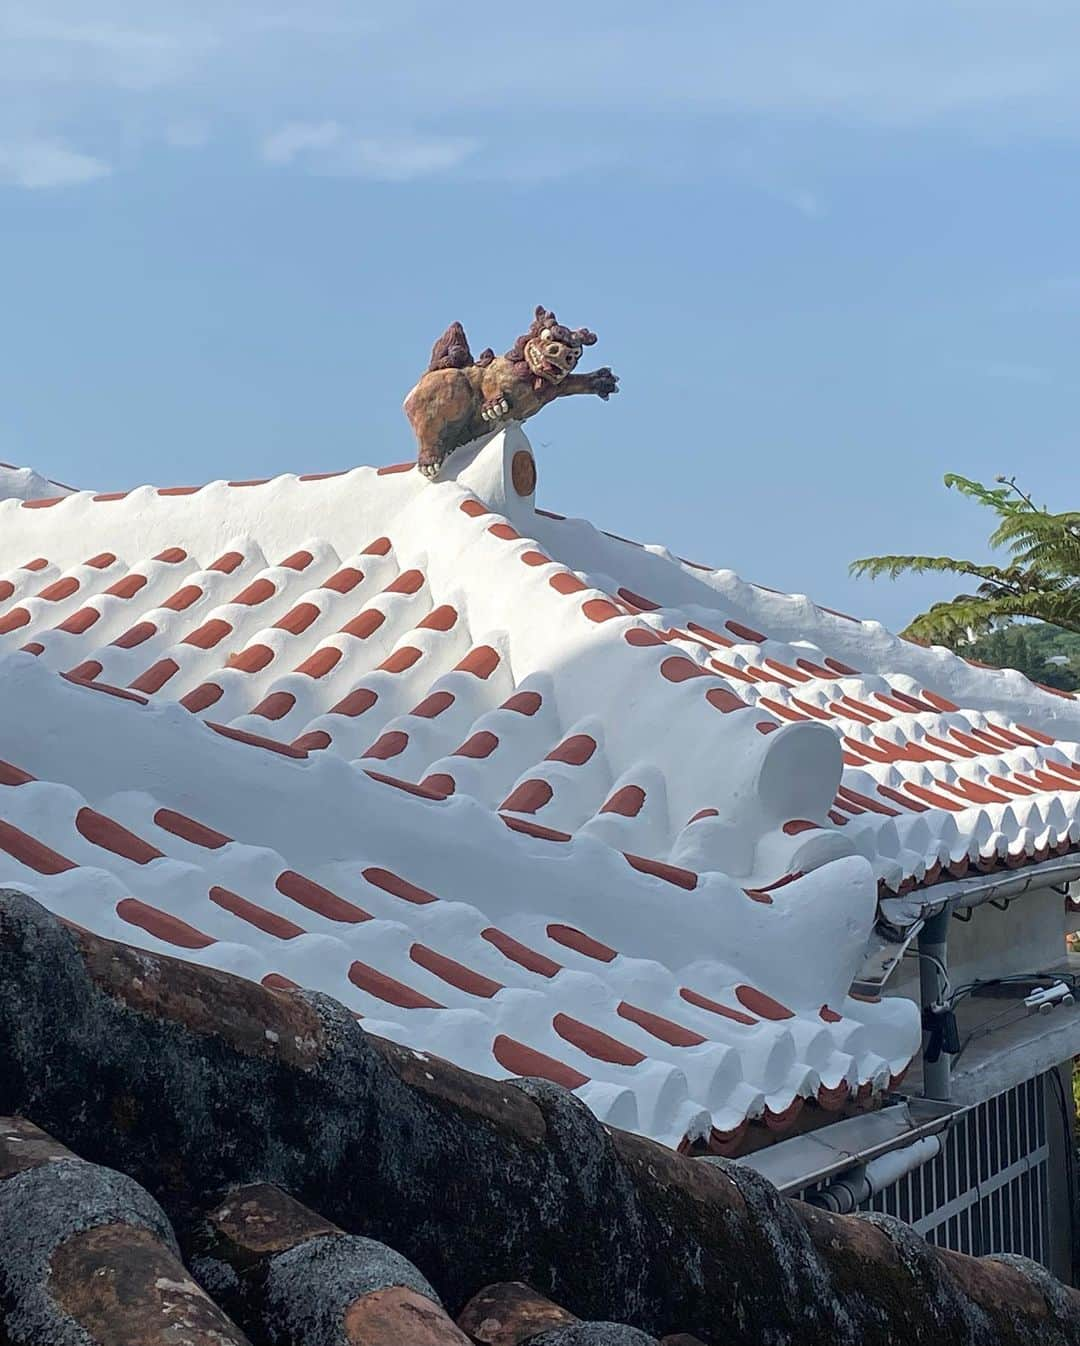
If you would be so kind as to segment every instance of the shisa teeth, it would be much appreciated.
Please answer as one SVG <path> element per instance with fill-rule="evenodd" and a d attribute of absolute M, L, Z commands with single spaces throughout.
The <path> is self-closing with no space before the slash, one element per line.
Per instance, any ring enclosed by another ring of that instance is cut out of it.
<path fill-rule="evenodd" d="M 509 412 L 509 402 L 505 399 L 501 399 L 482 409 L 481 414 L 481 419 L 487 422 L 494 421 L 506 416 Z"/>

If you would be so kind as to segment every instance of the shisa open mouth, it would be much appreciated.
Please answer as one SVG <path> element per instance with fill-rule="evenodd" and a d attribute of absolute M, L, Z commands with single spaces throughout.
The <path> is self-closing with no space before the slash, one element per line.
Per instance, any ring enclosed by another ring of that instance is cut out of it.
<path fill-rule="evenodd" d="M 581 355 L 581 347 L 550 339 L 550 334 L 544 331 L 538 339 L 532 339 L 526 343 L 524 354 L 532 374 L 554 384 L 560 383 L 576 367 Z"/>

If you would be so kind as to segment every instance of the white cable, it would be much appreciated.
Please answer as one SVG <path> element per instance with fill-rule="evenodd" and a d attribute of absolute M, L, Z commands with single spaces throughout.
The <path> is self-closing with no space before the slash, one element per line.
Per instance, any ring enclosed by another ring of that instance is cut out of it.
<path fill-rule="evenodd" d="M 943 982 L 942 995 L 943 1001 L 948 1002 L 952 997 L 951 983 L 948 972 L 944 964 L 937 956 L 918 949 L 909 948 L 904 955 L 928 960 L 936 966 Z"/>

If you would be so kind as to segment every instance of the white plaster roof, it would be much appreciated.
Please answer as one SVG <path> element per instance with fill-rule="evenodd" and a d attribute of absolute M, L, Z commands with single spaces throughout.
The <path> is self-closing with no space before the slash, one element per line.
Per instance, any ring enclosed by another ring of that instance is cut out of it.
<path fill-rule="evenodd" d="M 336 474 L 0 505 L 0 873 L 79 926 L 252 976 L 324 989 L 350 1005 L 374 1030 L 487 1074 L 548 1073 L 574 1086 L 601 1117 L 676 1144 L 689 1135 L 732 1145 L 749 1116 L 785 1127 L 808 1099 L 833 1108 L 898 1076 L 918 1046 L 917 1012 L 907 1002 L 868 1003 L 848 996 L 874 917 L 878 884 L 899 888 L 974 864 L 1022 863 L 1078 841 L 1077 703 L 822 609 L 539 510 L 513 489 L 512 463 L 529 445 L 516 427 L 452 458 L 446 479 L 429 485 L 406 465 Z"/>
<path fill-rule="evenodd" d="M 10 463 L 0 462 L 0 500 L 12 499 L 23 501 L 44 498 L 54 498 L 72 493 L 75 489 L 44 477 L 32 469 L 24 467 L 20 468 Z"/>

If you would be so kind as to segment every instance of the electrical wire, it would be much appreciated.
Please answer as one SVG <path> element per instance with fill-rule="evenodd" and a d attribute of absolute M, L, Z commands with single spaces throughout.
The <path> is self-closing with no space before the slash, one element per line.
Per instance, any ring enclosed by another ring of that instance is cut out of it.
<path fill-rule="evenodd" d="M 904 957 L 913 957 L 929 961 L 936 967 L 943 983 L 943 992 L 946 1002 L 951 994 L 951 981 L 946 966 L 937 956 L 915 948 L 910 948 L 905 951 Z"/>
<path fill-rule="evenodd" d="M 1039 971 L 1014 974 L 997 978 L 978 979 L 958 987 L 943 1001 L 949 1010 L 954 1010 L 960 1001 L 986 987 L 1028 983 L 1038 980 L 1065 983 L 1074 995 L 1080 996 L 1080 979 L 1075 973 Z M 1000 1021 L 1014 1015 L 1010 1022 L 1016 1022 L 1027 1016 L 1026 1005 L 1023 1014 L 1016 1014 L 1021 1004 L 1011 1003 L 1005 1008 L 973 1028 L 963 1040 L 958 1051 L 952 1055 L 953 1066 L 972 1041 L 988 1035 L 1001 1025 Z M 932 955 L 921 954 L 935 962 L 939 961 Z"/>
<path fill-rule="evenodd" d="M 1065 983 L 1074 994 L 1080 991 L 1080 977 L 1070 972 L 1033 971 L 994 978 L 979 979 L 962 985 L 952 992 L 948 1002 L 950 1008 L 954 1008 L 959 1001 L 985 987 L 1014 984 L 1042 980 Z"/>
<path fill-rule="evenodd" d="M 972 1041 L 987 1036 L 994 1031 L 995 1026 L 1002 1026 L 999 1021 L 1015 1014 L 1016 1006 L 1011 1005 L 977 1026 L 963 1040 L 958 1051 L 951 1058 L 954 1065 Z M 1027 1017 L 1026 1013 L 1010 1020 L 1010 1022 L 1019 1022 L 1022 1018 Z"/>

